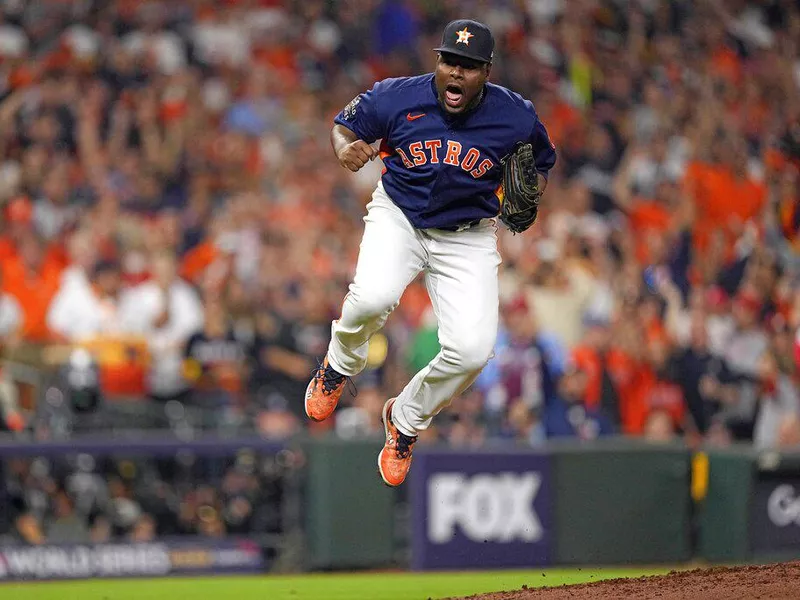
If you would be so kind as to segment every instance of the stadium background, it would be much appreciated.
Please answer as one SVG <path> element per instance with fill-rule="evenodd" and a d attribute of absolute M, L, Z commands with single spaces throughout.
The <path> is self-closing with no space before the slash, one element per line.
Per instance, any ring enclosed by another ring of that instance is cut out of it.
<path fill-rule="evenodd" d="M 503 325 L 494 359 L 476 384 L 437 419 L 421 446 L 445 445 L 468 457 L 492 449 L 550 456 L 577 455 L 589 462 L 573 473 L 575 495 L 602 495 L 591 472 L 608 452 L 648 458 L 657 448 L 678 459 L 679 475 L 653 467 L 653 515 L 661 493 L 700 503 L 719 474 L 743 500 L 715 499 L 717 514 L 735 515 L 778 485 L 796 484 L 798 470 L 784 456 L 800 443 L 800 185 L 800 5 L 791 1 L 498 1 L 494 2 L 201 0 L 183 1 L 5 0 L 0 7 L 0 332 L 3 356 L 0 387 L 0 541 L 10 547 L 192 540 L 183 564 L 205 563 L 191 549 L 244 537 L 255 545 L 234 546 L 246 563 L 261 547 L 271 570 L 414 564 L 412 497 L 379 489 L 372 465 L 382 403 L 438 350 L 432 313 L 422 283 L 414 282 L 370 351 L 370 368 L 355 381 L 359 392 L 327 423 L 309 425 L 298 400 L 325 347 L 356 258 L 365 204 L 381 171 L 378 160 L 354 176 L 337 166 L 327 142 L 332 118 L 347 102 L 381 78 L 429 71 L 444 22 L 467 14 L 490 24 L 499 43 L 491 78 L 532 99 L 559 152 L 539 223 L 522 237 L 500 232 Z M 376 499 L 375 523 L 393 520 L 382 541 L 364 542 L 379 526 L 313 541 L 310 524 L 342 517 L 330 479 L 365 457 L 364 468 L 352 470 L 353 491 Z M 699 511 L 687 510 L 678 518 L 682 543 L 668 560 L 710 556 Z M 791 534 L 793 495 L 784 489 L 781 552 L 800 552 L 800 540 Z M 752 558 L 761 541 L 752 516 L 728 558 Z M 361 544 L 375 557 L 338 564 L 336 557 Z M 553 458 L 549 490 L 558 497 L 565 459 Z M 585 556 L 599 563 L 637 560 L 634 552 Z M 546 562 L 569 559 L 561 543 Z M 571 519 L 554 514 L 561 536 Z"/>

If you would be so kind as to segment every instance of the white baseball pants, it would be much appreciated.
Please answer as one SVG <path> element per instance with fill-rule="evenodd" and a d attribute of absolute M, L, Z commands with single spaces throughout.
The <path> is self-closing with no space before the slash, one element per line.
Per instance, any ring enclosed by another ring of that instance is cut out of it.
<path fill-rule="evenodd" d="M 368 206 L 355 276 L 344 301 L 341 317 L 332 323 L 332 339 L 329 346 L 328 359 L 331 366 L 344 375 L 355 376 L 365 368 L 369 340 L 385 323 L 409 283 L 424 269 L 427 288 L 438 323 L 438 338 L 442 349 L 437 356 L 405 386 L 394 405 L 392 418 L 398 429 L 407 435 L 414 435 L 428 427 L 433 417 L 471 384 L 491 357 L 497 334 L 499 305 L 498 292 L 498 268 L 501 261 L 497 248 L 496 225 L 493 219 L 486 219 L 468 230 L 453 232 L 434 229 L 420 230 L 414 228 L 379 183 Z"/>

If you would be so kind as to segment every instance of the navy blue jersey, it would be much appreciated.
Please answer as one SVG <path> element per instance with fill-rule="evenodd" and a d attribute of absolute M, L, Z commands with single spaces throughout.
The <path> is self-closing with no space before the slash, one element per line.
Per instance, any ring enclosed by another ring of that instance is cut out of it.
<path fill-rule="evenodd" d="M 385 165 L 382 181 L 385 190 L 416 228 L 454 227 L 478 219 L 497 216 L 500 208 L 501 159 L 511 153 L 518 141 L 530 142 L 533 146 L 537 170 L 546 177 L 556 160 L 555 149 L 531 102 L 503 87 L 487 82 L 483 98 L 477 107 L 466 115 L 450 116 L 439 106 L 433 73 L 420 76 L 389 79 L 376 83 L 371 90 L 359 95 L 336 116 L 335 122 L 347 127 L 368 144 L 381 139 L 380 155 Z"/>

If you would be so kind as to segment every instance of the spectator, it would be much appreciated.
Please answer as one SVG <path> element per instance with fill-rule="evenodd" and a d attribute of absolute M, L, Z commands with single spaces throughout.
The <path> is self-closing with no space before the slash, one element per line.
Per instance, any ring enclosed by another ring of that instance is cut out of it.
<path fill-rule="evenodd" d="M 90 530 L 90 542 L 97 544 L 103 543 L 111 541 L 112 533 L 111 525 L 108 519 L 103 516 L 98 515 L 94 520 Z"/>
<path fill-rule="evenodd" d="M 18 390 L 6 371 L 0 368 L 0 431 L 19 431 L 24 428 L 25 422 L 20 410 Z M 17 300 L 9 294 L 0 291 L 0 352 L 4 352 L 15 347 L 19 344 L 19 338 L 22 321 L 22 314 Z M 0 267 L 0 290 L 2 290 L 2 283 L 3 271 Z"/>
<path fill-rule="evenodd" d="M 698 286 L 692 289 L 688 307 L 684 307 L 680 291 L 668 276 L 660 276 L 657 285 L 659 291 L 666 302 L 665 324 L 668 335 L 680 346 L 687 346 L 691 341 L 694 324 L 701 320 L 706 328 L 710 353 L 721 357 L 727 350 L 735 326 L 733 318 L 729 311 L 729 303 L 726 292 L 719 286 Z"/>
<path fill-rule="evenodd" d="M 789 377 L 780 372 L 776 358 L 772 352 L 768 351 L 763 354 L 758 363 L 759 399 L 758 412 L 756 416 L 753 437 L 754 445 L 759 449 L 780 447 L 785 445 L 785 439 L 787 428 L 791 418 L 797 419 L 800 414 L 800 397 L 796 386 Z"/>
<path fill-rule="evenodd" d="M 3 346 L 13 345 L 18 339 L 22 324 L 22 310 L 16 297 L 4 291 L 0 291 L 0 339 Z M 4 290 L 3 283 L 3 270 L 0 268 L 0 290 Z"/>
<path fill-rule="evenodd" d="M 100 261 L 94 265 L 87 279 L 76 277 L 72 280 L 62 281 L 62 285 L 49 306 L 47 317 L 47 324 L 50 330 L 64 339 L 75 342 L 86 341 L 100 335 L 110 335 L 118 333 L 119 322 L 118 309 L 118 301 L 121 282 L 120 266 L 114 261 Z"/>
<path fill-rule="evenodd" d="M 587 373 L 576 364 L 570 364 L 559 382 L 557 396 L 546 406 L 543 420 L 547 438 L 570 437 L 582 440 L 593 440 L 602 435 L 607 435 L 613 433 L 613 425 L 609 418 L 600 410 L 595 407 L 587 406 L 584 402 L 588 380 Z"/>
<path fill-rule="evenodd" d="M 278 440 L 289 438 L 301 430 L 302 422 L 296 415 L 296 410 L 292 410 L 286 398 L 278 394 L 271 394 L 265 399 L 258 399 L 259 407 L 256 412 L 256 427 L 259 433 L 265 437 Z"/>
<path fill-rule="evenodd" d="M 326 320 L 330 317 L 327 301 L 320 284 L 309 283 L 301 289 L 301 298 L 283 307 L 283 315 L 270 315 L 263 311 L 259 317 L 259 329 L 254 351 L 257 363 L 255 384 L 263 388 L 263 396 L 273 392 L 283 395 L 291 409 L 299 411 L 298 417 L 303 418 L 301 403 L 292 400 L 303 397 L 308 377 L 315 365 L 315 358 L 324 354 L 330 334 Z"/>
<path fill-rule="evenodd" d="M 458 411 L 452 411 L 448 413 L 450 422 L 446 425 L 447 439 L 451 445 L 465 447 L 479 447 L 486 443 L 487 437 L 487 431 L 483 416 L 483 399 L 479 391 L 473 388 L 461 395 L 456 401 L 458 405 Z"/>
<path fill-rule="evenodd" d="M 148 514 L 142 514 L 137 520 L 133 526 L 129 538 L 131 542 L 150 542 L 154 540 L 156 536 L 156 529 L 155 520 Z"/>
<path fill-rule="evenodd" d="M 540 420 L 542 409 L 537 410 L 529 406 L 522 402 L 516 402 L 509 410 L 505 429 L 503 433 L 510 439 L 518 443 L 528 446 L 536 447 L 542 445 L 545 441 L 548 435 L 555 437 L 556 435 L 553 430 L 548 431 L 544 428 L 548 425 Z"/>
<path fill-rule="evenodd" d="M 338 436 L 347 439 L 366 436 L 378 436 L 381 432 L 380 421 L 384 395 L 381 389 L 375 385 L 365 385 L 361 384 L 357 395 L 353 400 L 353 405 L 342 409 L 337 413 L 335 427 Z"/>
<path fill-rule="evenodd" d="M 245 376 L 244 369 L 245 347 L 237 338 L 229 323 L 225 308 L 219 299 L 207 298 L 204 306 L 205 318 L 203 329 L 189 337 L 184 350 L 184 370 L 187 380 L 192 382 L 191 404 L 209 409 L 214 423 L 224 422 L 225 410 L 241 409 L 239 398 L 241 391 L 241 383 Z"/>
<path fill-rule="evenodd" d="M 53 518 L 49 521 L 46 532 L 46 537 L 49 543 L 87 543 L 90 537 L 87 523 L 76 514 L 73 503 L 67 494 L 62 490 L 57 493 L 53 502 Z"/>
<path fill-rule="evenodd" d="M 524 295 L 518 295 L 503 306 L 503 322 L 491 370 L 480 376 L 477 385 L 485 390 L 487 416 L 495 427 L 502 424 L 504 413 L 513 409 L 514 404 L 521 403 L 527 406 L 532 415 L 540 414 L 546 404 L 555 394 L 556 382 L 564 367 L 564 351 L 555 336 L 539 330 L 540 325 L 530 310 Z M 524 412 L 520 408 L 518 417 L 523 420 Z"/>
<path fill-rule="evenodd" d="M 759 326 L 759 316 L 762 309 L 762 302 L 756 292 L 751 289 L 745 289 L 740 292 L 734 300 L 733 313 L 736 323 L 736 328 L 729 342 L 725 358 L 730 368 L 741 375 L 755 375 L 757 371 L 757 366 L 758 359 L 767 348 L 768 340 L 766 335 Z"/>
<path fill-rule="evenodd" d="M 46 342 L 51 335 L 46 322 L 46 316 L 49 305 L 57 290 L 59 285 L 63 264 L 54 247 L 49 252 L 45 249 L 43 240 L 32 230 L 20 235 L 16 242 L 14 254 L 2 263 L 3 274 L 2 281 L 5 293 L 15 298 L 23 312 L 22 326 L 20 334 L 23 339 L 35 342 Z"/>
<path fill-rule="evenodd" d="M 660 443 L 669 442 L 675 440 L 677 436 L 673 417 L 665 410 L 658 409 L 649 413 L 643 428 L 643 438 L 649 442 Z"/>
<path fill-rule="evenodd" d="M 744 141 L 738 136 L 729 133 L 718 135 L 710 145 L 714 162 L 710 164 L 695 162 L 687 167 L 686 184 L 692 199 L 697 207 L 697 222 L 695 240 L 698 249 L 702 250 L 708 247 L 713 232 L 720 232 L 724 241 L 725 256 L 730 257 L 733 250 L 733 245 L 745 223 L 757 217 L 760 213 L 766 200 L 766 187 L 749 176 L 747 165 L 748 152 Z"/>
<path fill-rule="evenodd" d="M 647 367 L 643 374 L 640 391 L 642 406 L 634 409 L 630 418 L 635 421 L 642 418 L 641 425 L 632 425 L 636 429 L 649 430 L 650 419 L 657 419 L 656 430 L 660 433 L 654 434 L 659 439 L 667 437 L 664 431 L 666 425 L 662 416 L 654 416 L 655 413 L 668 416 L 670 420 L 673 434 L 683 433 L 687 430 L 686 415 L 686 402 L 680 382 L 681 375 L 676 358 L 671 352 L 666 340 L 662 338 L 654 338 L 649 341 L 648 346 Z M 640 408 L 642 413 L 637 414 Z"/>
<path fill-rule="evenodd" d="M 574 265 L 566 265 L 561 256 L 561 249 L 551 240 L 542 240 L 537 248 L 540 262 L 527 293 L 531 307 L 542 323 L 546 323 L 547 330 L 556 335 L 561 343 L 568 348 L 573 347 L 580 340 L 583 333 L 582 318 L 588 305 L 592 291 L 593 281 L 591 276 Z"/>
<path fill-rule="evenodd" d="M 59 285 L 59 292 L 69 284 L 76 283 L 84 287 L 88 285 L 92 269 L 99 258 L 94 233 L 90 228 L 86 228 L 75 231 L 68 236 L 66 244 L 66 258 L 68 265 L 62 273 Z"/>
<path fill-rule="evenodd" d="M 109 492 L 110 500 L 106 512 L 112 527 L 112 534 L 116 536 L 121 536 L 130 532 L 142 514 L 141 506 L 127 485 L 119 477 L 115 477 L 109 480 Z"/>
<path fill-rule="evenodd" d="M 623 410 L 617 382 L 625 377 L 624 371 L 627 365 L 624 354 L 611 346 L 611 333 L 610 324 L 598 319 L 585 319 L 586 328 L 582 343 L 573 349 L 572 359 L 587 379 L 582 400 L 586 407 L 603 413 L 612 427 L 619 427 Z"/>
<path fill-rule="evenodd" d="M 151 395 L 160 402 L 186 396 L 188 388 L 182 373 L 183 351 L 190 336 L 202 328 L 203 309 L 195 291 L 177 276 L 175 257 L 171 253 L 163 252 L 152 257 L 152 279 L 129 290 L 121 298 L 118 312 L 121 326 L 126 331 L 147 337 L 152 364 L 149 376 L 149 390 Z"/>
<path fill-rule="evenodd" d="M 701 435 L 705 434 L 711 426 L 715 416 L 719 411 L 721 406 L 731 395 L 732 390 L 721 382 L 728 379 L 727 369 L 722 359 L 711 354 L 706 324 L 701 315 L 692 321 L 689 343 L 677 352 L 675 357 L 679 384 L 686 402 L 689 415 L 692 420 L 692 426 L 698 430 Z"/>
<path fill-rule="evenodd" d="M 41 545 L 45 543 L 46 539 L 41 529 L 41 525 L 37 518 L 32 513 L 24 513 L 15 519 L 15 533 L 18 541 L 30 545 Z"/>

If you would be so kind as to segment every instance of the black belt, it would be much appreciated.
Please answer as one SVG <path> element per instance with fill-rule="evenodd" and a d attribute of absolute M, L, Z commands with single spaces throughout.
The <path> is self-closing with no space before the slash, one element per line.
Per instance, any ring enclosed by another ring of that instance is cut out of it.
<path fill-rule="evenodd" d="M 460 225 L 452 226 L 447 226 L 437 227 L 436 229 L 453 232 L 461 231 L 469 229 L 479 224 L 483 219 L 477 219 L 472 221 L 467 222 Z"/>

